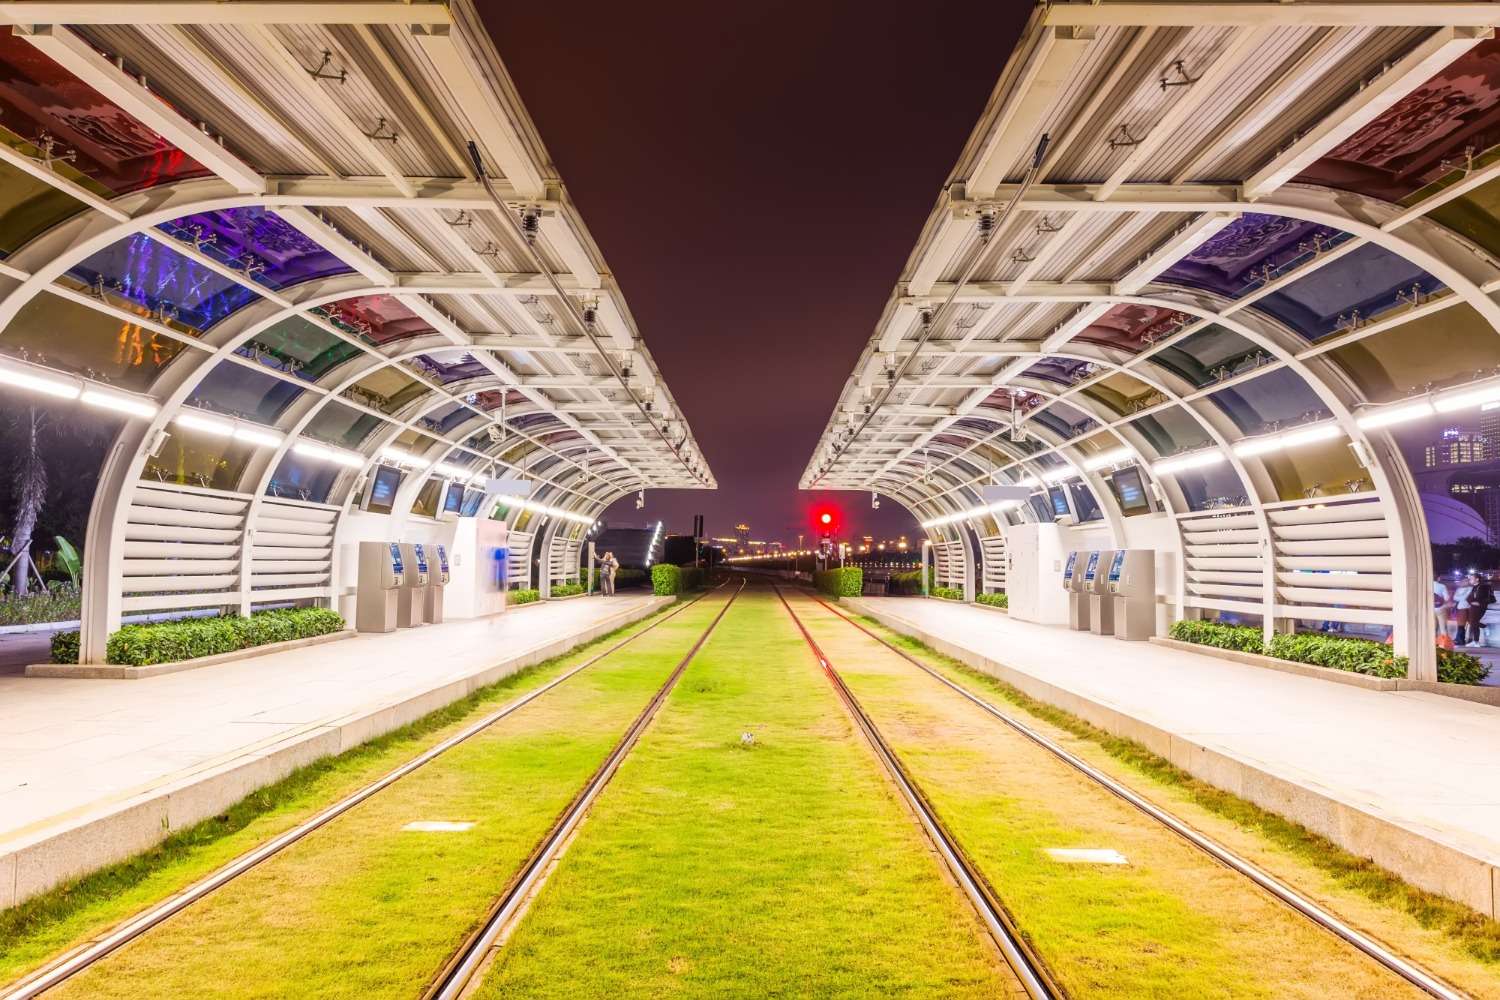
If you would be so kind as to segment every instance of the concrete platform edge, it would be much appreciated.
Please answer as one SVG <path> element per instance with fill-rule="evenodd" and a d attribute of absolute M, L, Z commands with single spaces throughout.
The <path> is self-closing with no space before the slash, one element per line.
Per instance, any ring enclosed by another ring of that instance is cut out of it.
<path fill-rule="evenodd" d="M 285 650 L 300 648 L 350 638 L 357 634 L 353 629 L 346 629 L 338 632 L 246 648 L 204 657 L 143 666 L 95 664 L 64 664 L 50 663 L 29 665 L 25 669 L 25 676 L 43 678 L 112 679 L 134 680 L 166 675 L 218 665 Z"/>
<path fill-rule="evenodd" d="M 1027 673 L 1004 665 L 927 631 L 902 618 L 871 608 L 858 598 L 843 598 L 840 603 L 967 665 L 992 676 L 1041 701 L 1068 712 L 1116 736 L 1136 741 L 1199 779 L 1312 830 L 1354 854 L 1369 859 L 1416 886 L 1461 903 L 1489 917 L 1500 919 L 1500 867 L 1419 831 L 1394 823 L 1315 789 L 1292 782 Z"/>
<path fill-rule="evenodd" d="M 169 776 L 152 788 L 81 813 L 69 814 L 46 826 L 30 829 L 0 849 L 0 909 L 16 905 L 53 888 L 143 852 L 178 831 L 217 814 L 249 794 L 322 757 L 334 755 L 410 723 L 512 673 L 561 654 L 646 617 L 674 600 L 655 596 L 639 606 L 603 620 L 575 634 L 529 648 L 504 661 L 457 679 L 449 678 L 434 689 L 405 694 L 385 703 L 365 706 L 352 713 L 311 724 L 268 746 L 250 747 L 210 768 L 186 775 Z"/>

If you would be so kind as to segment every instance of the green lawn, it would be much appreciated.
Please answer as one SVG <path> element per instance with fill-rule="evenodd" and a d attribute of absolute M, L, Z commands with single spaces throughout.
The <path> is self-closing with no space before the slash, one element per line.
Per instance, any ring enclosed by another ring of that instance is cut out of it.
<path fill-rule="evenodd" d="M 724 600 L 710 597 L 318 831 L 56 991 L 59 996 L 98 997 L 189 996 L 255 997 L 413 997 L 513 875 L 521 860 L 613 745 Z M 403 832 L 414 820 L 468 821 L 477 825 L 463 833 Z"/>
<path fill-rule="evenodd" d="M 781 605 L 767 592 L 748 591 L 733 608 L 585 821 L 573 845 L 479 989 L 482 997 L 990 997 L 1006 994 L 1012 982 L 963 897 L 943 879 L 938 863 L 851 725 Z"/>
<path fill-rule="evenodd" d="M 1422 995 L 1041 749 L 811 601 L 800 598 L 794 606 L 931 802 L 996 890 L 1071 997 L 1128 1000 L 1170 997 L 1270 998 L 1417 997 Z M 1060 862 L 1047 853 L 1052 848 L 1115 849 L 1129 860 L 1123 866 Z"/>

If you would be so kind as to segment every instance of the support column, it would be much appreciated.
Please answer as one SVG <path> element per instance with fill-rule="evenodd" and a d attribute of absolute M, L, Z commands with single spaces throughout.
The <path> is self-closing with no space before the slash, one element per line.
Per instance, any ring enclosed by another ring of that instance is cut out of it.
<path fill-rule="evenodd" d="M 150 425 L 139 420 L 127 423 L 113 443 L 102 467 L 90 511 L 84 547 L 79 662 L 85 664 L 103 664 L 109 635 L 121 628 L 124 532 L 140 466 L 139 460 Z"/>

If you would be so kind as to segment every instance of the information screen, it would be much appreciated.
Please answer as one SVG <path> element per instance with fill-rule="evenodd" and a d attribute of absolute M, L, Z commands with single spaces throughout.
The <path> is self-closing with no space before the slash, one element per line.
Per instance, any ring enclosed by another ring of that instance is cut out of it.
<path fill-rule="evenodd" d="M 455 482 L 450 482 L 445 493 L 443 509 L 445 513 L 460 514 L 462 510 L 465 490 L 462 484 Z"/>
<path fill-rule="evenodd" d="M 1112 489 L 1124 515 L 1128 516 L 1150 512 L 1150 503 L 1140 470 L 1134 467 L 1116 471 L 1110 479 Z"/>
<path fill-rule="evenodd" d="M 1097 572 L 1100 554 L 1099 552 L 1095 551 L 1089 554 L 1089 558 L 1085 570 L 1085 582 L 1091 582 L 1095 580 Z"/>
<path fill-rule="evenodd" d="M 1071 514 L 1066 494 L 1062 488 L 1053 487 L 1048 490 L 1048 494 L 1054 515 L 1059 516 L 1067 516 Z"/>
<path fill-rule="evenodd" d="M 394 572 L 399 575 L 404 572 L 404 563 L 397 543 L 390 543 L 390 549 L 391 559 Z"/>
<path fill-rule="evenodd" d="M 484 498 L 484 490 L 465 490 L 460 516 L 465 517 L 475 517 L 478 513 L 481 504 Z"/>
<path fill-rule="evenodd" d="M 1063 575 L 1063 580 L 1065 589 L 1069 584 L 1073 575 L 1076 563 L 1078 553 L 1075 551 L 1069 553 Z"/>
<path fill-rule="evenodd" d="M 449 565 L 445 547 L 439 543 L 436 548 L 441 573 L 447 574 L 449 571 Z"/>
<path fill-rule="evenodd" d="M 1125 552 L 1122 550 L 1115 553 L 1111 563 L 1108 578 L 1109 583 L 1118 583 L 1122 573 Z"/>
<path fill-rule="evenodd" d="M 366 510 L 376 513 L 390 514 L 393 508 L 395 496 L 401 480 L 401 473 L 399 469 L 377 465 L 370 484 Z"/>
<path fill-rule="evenodd" d="M 423 544 L 415 544 L 413 547 L 419 573 L 424 574 L 428 572 L 428 564 Z"/>

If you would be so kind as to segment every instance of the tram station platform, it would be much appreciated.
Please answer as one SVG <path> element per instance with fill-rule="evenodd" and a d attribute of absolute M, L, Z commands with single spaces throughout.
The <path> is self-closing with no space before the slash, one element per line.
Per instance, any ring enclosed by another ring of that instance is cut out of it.
<path fill-rule="evenodd" d="M 1015 620 L 995 610 L 936 599 L 844 597 L 842 604 L 1118 736 L 1134 740 L 1197 777 L 1295 821 L 1418 885 L 1500 919 L 1500 708 L 1420 691 L 1375 691 L 1225 660 L 1212 656 Z"/>
<path fill-rule="evenodd" d="M 645 593 L 606 598 L 588 597 L 521 607 L 496 616 L 344 639 L 141 680 L 0 677 L 0 909 L 103 866 L 131 856 L 320 757 L 338 753 L 419 718 L 524 667 L 545 660 L 646 616 L 672 599 Z"/>

